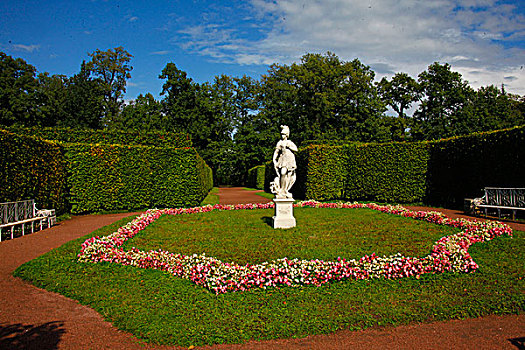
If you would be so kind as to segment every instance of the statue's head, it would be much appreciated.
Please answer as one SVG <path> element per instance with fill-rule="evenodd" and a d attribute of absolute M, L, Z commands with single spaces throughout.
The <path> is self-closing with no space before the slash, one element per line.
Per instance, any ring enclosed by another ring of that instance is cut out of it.
<path fill-rule="evenodd" d="M 289 127 L 285 125 L 281 125 L 281 135 L 284 139 L 285 135 L 287 137 L 289 137 L 290 132 Z"/>

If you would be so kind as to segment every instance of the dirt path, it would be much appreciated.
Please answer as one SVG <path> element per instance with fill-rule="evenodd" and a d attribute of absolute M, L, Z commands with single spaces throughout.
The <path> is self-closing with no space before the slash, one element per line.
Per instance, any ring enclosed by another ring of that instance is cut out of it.
<path fill-rule="evenodd" d="M 119 331 L 92 309 L 60 295 L 37 288 L 11 275 L 18 266 L 64 243 L 132 214 L 114 214 L 76 217 L 49 229 L 0 243 L 0 349 L 175 349 L 179 347 L 162 347 L 143 344 L 132 335 Z M 425 349 L 525 349 L 525 315 L 512 315 L 502 317 L 498 316 L 403 326 L 353 332 L 345 330 L 326 335 L 318 335 L 300 339 L 282 339 L 236 345 L 221 345 L 203 348 L 208 349 Z M 221 204 L 263 202 L 269 201 L 251 192 L 233 188 L 219 190 Z"/>
<path fill-rule="evenodd" d="M 256 193 L 265 191 L 260 190 L 254 191 L 247 191 L 240 187 L 220 187 L 218 195 L 220 204 L 226 204 L 224 205 L 235 204 L 263 203 L 271 202 L 271 200 L 261 196 L 257 195 Z"/>
<path fill-rule="evenodd" d="M 432 210 L 441 212 L 451 218 L 463 218 L 471 220 L 486 220 L 488 219 L 472 216 L 466 214 L 462 211 L 450 209 L 435 208 L 431 208 L 419 206 L 406 206 L 408 209 L 416 211 L 427 211 Z M 513 230 L 525 231 L 525 223 L 517 222 L 501 219 L 495 218 L 491 218 L 491 220 L 501 221 L 502 222 L 509 225 Z"/>
<path fill-rule="evenodd" d="M 32 234 L 6 241 L 0 243 L 0 349 L 126 349 L 141 348 L 133 337 L 126 333 L 119 331 L 92 309 L 81 305 L 77 302 L 61 295 L 40 289 L 12 276 L 12 272 L 20 265 L 71 240 L 81 237 L 95 230 L 132 214 L 123 214 L 88 216 L 76 217 L 51 228 Z"/>

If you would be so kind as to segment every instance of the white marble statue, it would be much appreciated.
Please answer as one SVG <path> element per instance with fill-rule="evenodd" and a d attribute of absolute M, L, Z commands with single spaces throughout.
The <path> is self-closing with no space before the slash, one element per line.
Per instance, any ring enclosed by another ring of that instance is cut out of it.
<path fill-rule="evenodd" d="M 296 180 L 296 162 L 294 152 L 298 151 L 297 147 L 293 142 L 288 139 L 290 132 L 289 127 L 285 125 L 281 125 L 281 139 L 277 144 L 273 156 L 273 163 L 277 176 L 274 181 L 270 184 L 271 190 L 276 196 L 277 199 L 284 199 L 293 198 L 292 194 L 289 191 L 295 182 Z"/>

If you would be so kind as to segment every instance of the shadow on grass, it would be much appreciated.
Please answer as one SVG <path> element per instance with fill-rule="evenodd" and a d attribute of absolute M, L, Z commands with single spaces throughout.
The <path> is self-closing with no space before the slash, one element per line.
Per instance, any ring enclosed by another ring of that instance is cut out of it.
<path fill-rule="evenodd" d="M 21 349 L 58 349 L 58 345 L 65 331 L 63 322 L 49 322 L 39 325 L 26 325 L 22 324 L 0 325 L 0 348 L 16 350 Z"/>
<path fill-rule="evenodd" d="M 271 217 L 265 216 L 261 218 L 261 222 L 262 221 L 268 225 L 269 226 L 273 228 L 273 218 Z"/>

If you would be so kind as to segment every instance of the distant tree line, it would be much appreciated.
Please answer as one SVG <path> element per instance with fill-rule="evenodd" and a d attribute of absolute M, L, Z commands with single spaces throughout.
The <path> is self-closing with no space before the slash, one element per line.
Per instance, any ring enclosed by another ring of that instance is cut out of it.
<path fill-rule="evenodd" d="M 168 63 L 158 76 L 164 81 L 159 101 L 149 92 L 127 103 L 123 101 L 127 81 L 131 76 L 131 54 L 121 47 L 105 51 L 98 50 L 88 54 L 90 60 L 82 62 L 78 73 L 70 77 L 37 72 L 36 68 L 19 58 L 13 58 L 0 51 L 0 124 L 6 126 L 56 126 L 76 128 L 132 130 L 152 130 L 185 132 L 191 135 L 194 146 L 214 171 L 215 182 L 223 184 L 241 184 L 245 182 L 248 169 L 269 160 L 281 125 L 286 124 L 291 127 L 293 140 L 300 146 L 312 141 L 350 141 L 375 142 L 432 140 L 525 124 L 525 97 L 507 93 L 504 88 L 491 85 L 474 90 L 449 64 L 433 63 L 415 79 L 404 73 L 397 73 L 390 79 L 375 80 L 375 72 L 357 59 L 347 62 L 341 60 L 334 54 L 305 54 L 299 63 L 288 65 L 273 64 L 259 80 L 248 77 L 216 76 L 213 82 L 196 83 L 173 63 Z"/>

